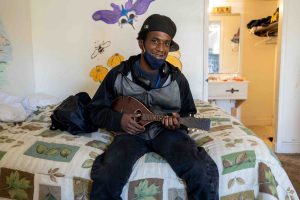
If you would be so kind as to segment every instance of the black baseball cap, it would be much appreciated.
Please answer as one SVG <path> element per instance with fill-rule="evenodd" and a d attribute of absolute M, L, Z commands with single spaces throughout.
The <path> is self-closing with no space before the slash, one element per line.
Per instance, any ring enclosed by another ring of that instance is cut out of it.
<path fill-rule="evenodd" d="M 144 22 L 138 35 L 138 40 L 144 40 L 148 32 L 154 31 L 158 31 L 163 32 L 169 35 L 172 39 L 170 49 L 170 51 L 175 51 L 179 50 L 179 46 L 173 39 L 176 33 L 177 29 L 175 24 L 169 17 L 162 15 L 158 14 L 154 14 L 150 16 L 144 21 Z"/>

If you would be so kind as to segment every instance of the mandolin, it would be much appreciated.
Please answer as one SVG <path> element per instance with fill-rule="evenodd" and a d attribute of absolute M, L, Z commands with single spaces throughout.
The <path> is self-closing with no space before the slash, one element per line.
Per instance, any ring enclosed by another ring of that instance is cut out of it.
<path fill-rule="evenodd" d="M 155 114 L 146 107 L 143 103 L 136 99 L 130 96 L 120 96 L 114 100 L 112 106 L 113 110 L 122 113 L 133 114 L 133 117 L 136 122 L 143 126 L 145 126 L 155 121 L 160 121 L 167 115 L 163 115 Z M 211 119 L 207 118 L 182 117 L 184 118 L 180 118 L 180 123 L 185 126 L 189 128 L 196 128 L 208 131 L 210 128 L 210 120 Z"/>

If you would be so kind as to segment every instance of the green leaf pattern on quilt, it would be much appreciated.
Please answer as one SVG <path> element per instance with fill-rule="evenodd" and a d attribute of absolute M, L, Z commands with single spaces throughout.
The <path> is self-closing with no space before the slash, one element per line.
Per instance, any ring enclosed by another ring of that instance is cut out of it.
<path fill-rule="evenodd" d="M 88 146 L 90 146 L 101 150 L 104 151 L 105 151 L 108 145 L 107 143 L 97 140 L 94 140 L 89 142 L 85 145 Z"/>
<path fill-rule="evenodd" d="M 99 154 L 98 155 L 97 153 L 93 151 L 89 153 L 89 156 L 92 158 L 90 159 L 85 160 L 83 164 L 82 163 L 82 168 L 91 168 L 93 164 L 94 161 Z"/>
<path fill-rule="evenodd" d="M 156 200 L 155 195 L 156 195 L 160 192 L 159 190 L 159 186 L 157 186 L 153 184 L 149 185 L 148 180 L 144 180 L 140 182 L 138 186 L 134 188 L 134 192 L 135 196 L 134 200 Z"/>
<path fill-rule="evenodd" d="M 232 194 L 225 196 L 223 196 L 219 199 L 224 200 L 253 200 L 255 199 L 254 192 L 253 190 L 249 190 L 249 191 L 240 192 Z"/>
<path fill-rule="evenodd" d="M 5 151 L 0 151 L 0 160 L 3 158 L 6 153 Z"/>
<path fill-rule="evenodd" d="M 197 147 L 198 146 L 202 146 L 207 143 L 213 141 L 213 139 L 211 137 L 207 136 L 204 137 L 196 140 Z"/>
<path fill-rule="evenodd" d="M 53 168 L 55 169 L 50 168 L 48 171 L 48 174 L 51 180 L 51 181 L 56 182 L 57 182 L 56 178 L 59 177 L 64 177 L 65 175 L 57 171 L 59 171 L 59 168 Z"/>
<path fill-rule="evenodd" d="M 243 143 L 243 139 L 235 139 L 233 140 L 229 138 L 225 138 L 222 140 L 226 143 L 225 146 L 227 148 L 234 147 L 237 145 L 235 144 L 239 144 Z"/>
<path fill-rule="evenodd" d="M 297 193 L 289 187 L 288 187 L 286 191 L 286 193 L 285 200 L 295 200 L 294 194 Z"/>
<path fill-rule="evenodd" d="M 78 177 L 74 177 L 73 179 L 74 197 L 75 200 L 89 200 L 90 193 L 92 184 L 92 181 L 87 179 L 85 179 Z"/>
<path fill-rule="evenodd" d="M 20 200 L 24 199 L 28 199 L 28 196 L 25 190 L 33 186 L 30 185 L 30 181 L 25 178 L 20 179 L 19 173 L 18 171 L 14 171 L 16 172 L 12 172 L 9 176 L 6 177 L 6 185 L 7 183 L 8 187 L 4 189 L 8 190 L 8 192 L 11 198 Z M 1 189 L 3 189 L 2 187 Z"/>
<path fill-rule="evenodd" d="M 15 139 L 12 139 L 7 136 L 1 136 L 0 139 L 0 143 L 11 143 L 15 141 Z"/>
<path fill-rule="evenodd" d="M 271 171 L 265 171 L 265 177 L 269 184 L 268 185 L 269 188 L 273 196 L 277 196 L 277 192 L 276 188 L 277 182 L 275 180 Z"/>
<path fill-rule="evenodd" d="M 49 193 L 41 200 L 58 200 L 50 193 Z"/>
<path fill-rule="evenodd" d="M 147 153 L 145 157 L 145 163 L 166 163 L 165 159 L 158 154 L 154 152 L 149 152 L 151 153 Z"/>
<path fill-rule="evenodd" d="M 57 161 L 64 162 L 70 162 L 77 151 L 78 151 L 79 147 L 77 146 L 55 143 L 48 143 L 40 141 L 36 141 L 24 154 L 26 155 L 44 159 Z"/>
<path fill-rule="evenodd" d="M 255 165 L 256 160 L 256 156 L 254 151 L 248 150 L 250 151 L 243 151 L 230 154 L 229 154 L 222 156 L 223 169 L 223 173 L 221 174 L 225 174 L 240 170 L 248 168 L 253 168 Z"/>
<path fill-rule="evenodd" d="M 56 136 L 62 134 L 62 132 L 58 130 L 50 130 L 48 129 L 44 131 L 37 135 L 38 136 L 44 137 L 47 138 L 51 138 Z"/>
<path fill-rule="evenodd" d="M 245 184 L 245 180 L 243 178 L 239 177 L 234 177 L 236 178 L 233 178 L 228 181 L 228 189 L 232 188 L 235 184 L 236 183 L 239 185 L 244 185 Z"/>
<path fill-rule="evenodd" d="M 278 184 L 274 177 L 270 168 L 268 165 L 262 162 L 260 162 L 259 165 L 259 172 L 258 176 L 259 186 L 259 192 L 266 193 L 272 195 L 278 199 L 277 188 Z"/>
<path fill-rule="evenodd" d="M 21 129 L 32 131 L 35 131 L 43 129 L 44 128 L 40 125 L 36 124 L 28 124 L 21 127 Z"/>

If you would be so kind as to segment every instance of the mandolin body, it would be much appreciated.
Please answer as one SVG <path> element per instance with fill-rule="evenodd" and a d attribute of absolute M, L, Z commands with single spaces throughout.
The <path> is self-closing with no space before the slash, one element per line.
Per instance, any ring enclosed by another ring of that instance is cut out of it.
<path fill-rule="evenodd" d="M 120 113 L 133 114 L 134 119 L 140 124 L 140 125 L 145 126 L 150 123 L 154 121 L 155 120 L 147 120 L 142 116 L 149 115 L 154 115 L 145 105 L 136 99 L 130 96 L 121 96 L 116 99 L 113 102 L 112 106 L 113 110 L 120 112 Z"/>

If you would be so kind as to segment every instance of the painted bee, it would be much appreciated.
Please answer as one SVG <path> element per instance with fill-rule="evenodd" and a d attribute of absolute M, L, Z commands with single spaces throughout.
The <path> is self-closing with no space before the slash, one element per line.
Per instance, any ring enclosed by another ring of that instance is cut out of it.
<path fill-rule="evenodd" d="M 99 55 L 100 54 L 104 53 L 104 49 L 110 46 L 111 42 L 109 41 L 104 42 L 104 40 L 101 44 L 97 44 L 100 42 L 95 42 L 96 45 L 95 46 L 94 52 L 92 53 L 91 58 L 93 59 Z"/>

